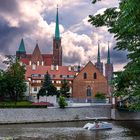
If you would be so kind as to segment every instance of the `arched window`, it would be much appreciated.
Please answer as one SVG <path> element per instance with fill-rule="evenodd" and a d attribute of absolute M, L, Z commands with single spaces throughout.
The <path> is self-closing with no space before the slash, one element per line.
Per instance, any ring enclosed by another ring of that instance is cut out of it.
<path fill-rule="evenodd" d="M 91 96 L 92 93 L 91 88 L 88 84 L 87 91 L 87 96 Z"/>
<path fill-rule="evenodd" d="M 95 79 L 97 79 L 97 74 L 95 72 L 93 75 L 94 80 Z"/>
<path fill-rule="evenodd" d="M 87 79 L 87 73 L 84 73 L 83 76 L 84 79 Z"/>

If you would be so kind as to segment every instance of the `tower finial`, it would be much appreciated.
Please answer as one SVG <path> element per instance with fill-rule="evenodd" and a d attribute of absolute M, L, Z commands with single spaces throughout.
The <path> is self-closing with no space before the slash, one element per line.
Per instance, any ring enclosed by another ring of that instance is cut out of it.
<path fill-rule="evenodd" d="M 100 63 L 100 44 L 99 43 L 100 43 L 98 39 L 98 53 L 97 59 L 97 63 Z"/>
<path fill-rule="evenodd" d="M 59 24 L 58 9 L 58 3 L 57 5 L 57 10 L 56 17 L 56 21 L 55 34 L 55 39 L 58 39 L 59 41 L 60 37 Z"/>
<path fill-rule="evenodd" d="M 107 64 L 110 64 L 110 53 L 109 44 L 109 40 L 108 42 L 108 53 L 107 60 Z"/>

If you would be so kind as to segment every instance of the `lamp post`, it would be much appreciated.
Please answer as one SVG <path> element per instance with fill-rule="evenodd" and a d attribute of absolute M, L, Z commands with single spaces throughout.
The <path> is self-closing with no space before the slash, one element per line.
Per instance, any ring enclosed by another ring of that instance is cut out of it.
<path fill-rule="evenodd" d="M 47 101 L 47 95 L 48 91 L 46 89 L 46 103 Z"/>

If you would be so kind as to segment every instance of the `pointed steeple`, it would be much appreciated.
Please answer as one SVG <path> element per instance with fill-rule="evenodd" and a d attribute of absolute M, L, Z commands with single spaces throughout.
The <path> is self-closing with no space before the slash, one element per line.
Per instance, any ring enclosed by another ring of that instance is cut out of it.
<path fill-rule="evenodd" d="M 108 42 L 108 53 L 107 60 L 107 64 L 110 64 L 110 53 L 109 44 L 109 40 Z"/>
<path fill-rule="evenodd" d="M 59 23 L 58 10 L 58 4 L 57 6 L 57 10 L 56 17 L 56 21 L 55 34 L 55 39 L 59 40 L 60 38 Z"/>
<path fill-rule="evenodd" d="M 38 43 L 37 43 L 32 55 L 31 61 L 33 62 L 31 63 L 36 63 L 37 61 L 42 62 L 43 60 L 41 53 L 39 48 Z"/>
<path fill-rule="evenodd" d="M 100 49 L 99 40 L 98 43 L 98 54 L 97 59 L 97 63 L 100 63 Z"/>
<path fill-rule="evenodd" d="M 18 51 L 19 52 L 26 52 L 24 42 L 23 38 L 22 37 L 21 41 Z"/>

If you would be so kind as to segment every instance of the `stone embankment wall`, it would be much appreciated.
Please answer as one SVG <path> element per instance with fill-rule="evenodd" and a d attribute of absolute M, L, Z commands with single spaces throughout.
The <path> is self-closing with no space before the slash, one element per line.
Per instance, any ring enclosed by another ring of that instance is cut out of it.
<path fill-rule="evenodd" d="M 112 109 L 111 112 L 111 118 L 114 120 L 140 120 L 140 112 L 133 112 L 123 111 L 119 111 L 116 109 Z"/>
<path fill-rule="evenodd" d="M 95 106 L 77 107 L 69 107 L 64 109 L 56 108 L 37 109 L 0 109 L 0 122 L 1 124 L 12 123 L 25 123 L 42 122 L 48 122 L 63 121 L 67 121 L 82 120 L 86 120 L 86 117 L 106 117 L 106 119 L 111 119 L 111 105 L 93 105 Z"/>

